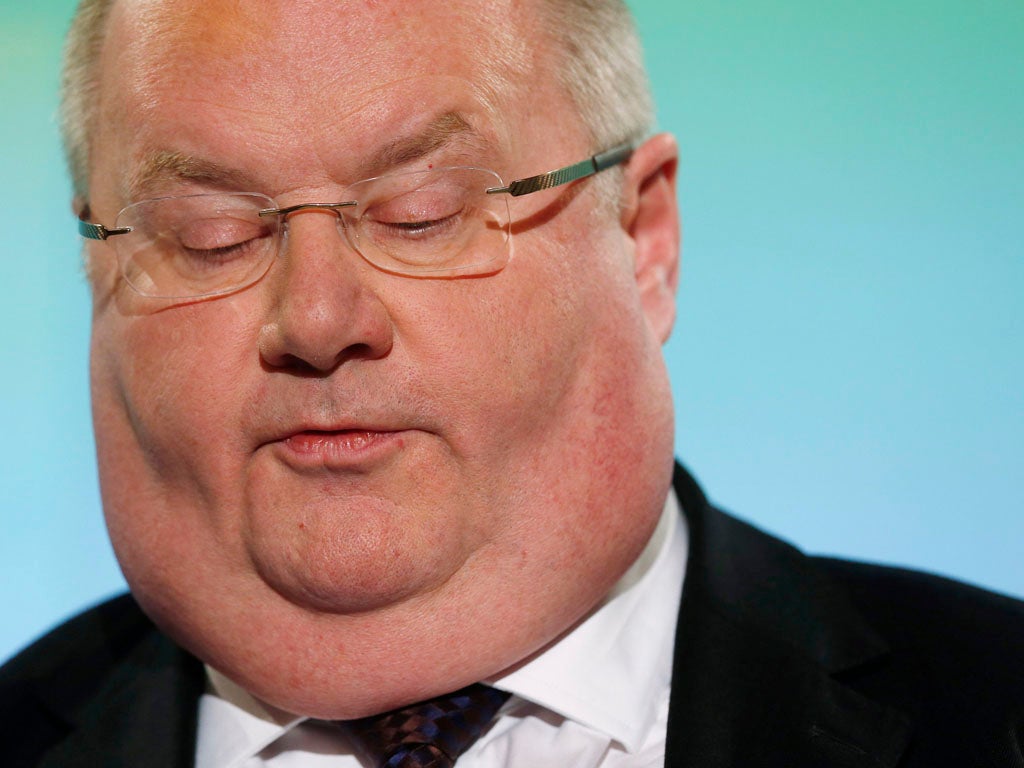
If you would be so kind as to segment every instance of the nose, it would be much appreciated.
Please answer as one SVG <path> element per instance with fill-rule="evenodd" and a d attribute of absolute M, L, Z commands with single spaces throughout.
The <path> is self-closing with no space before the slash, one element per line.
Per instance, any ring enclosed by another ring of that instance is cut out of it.
<path fill-rule="evenodd" d="M 271 296 L 259 339 L 260 355 L 265 364 L 274 368 L 328 373 L 349 360 L 382 358 L 391 351 L 394 335 L 390 313 L 370 283 L 383 277 L 352 250 L 341 231 L 342 221 L 337 213 L 328 210 L 306 209 L 291 215 L 285 230 L 278 262 L 265 279 Z"/>

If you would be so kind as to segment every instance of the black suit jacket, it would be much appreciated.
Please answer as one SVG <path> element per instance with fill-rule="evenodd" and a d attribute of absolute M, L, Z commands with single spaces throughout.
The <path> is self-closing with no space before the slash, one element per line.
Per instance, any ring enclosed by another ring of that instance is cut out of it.
<path fill-rule="evenodd" d="M 1024 767 L 1024 604 L 940 578 L 913 572 L 806 557 L 793 548 L 711 507 L 693 480 L 680 467 L 674 482 L 690 527 L 690 555 L 678 626 L 666 757 L 667 768 L 889 768 L 939 768 Z M 117 768 L 189 768 L 194 754 L 197 704 L 204 682 L 201 664 L 156 630 L 127 595 L 82 614 L 25 650 L 0 670 L 0 764 L 6 768 Z"/>

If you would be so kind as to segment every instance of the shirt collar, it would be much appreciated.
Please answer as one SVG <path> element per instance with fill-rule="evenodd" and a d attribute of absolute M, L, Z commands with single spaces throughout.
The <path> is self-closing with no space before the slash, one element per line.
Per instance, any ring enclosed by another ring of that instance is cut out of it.
<path fill-rule="evenodd" d="M 290 714 L 265 704 L 207 664 L 207 692 L 200 698 L 195 768 L 235 768 L 308 718 Z"/>
<path fill-rule="evenodd" d="M 670 686 L 675 627 L 687 557 L 688 535 L 674 491 L 670 492 L 658 524 L 643 552 L 600 604 L 568 632 L 513 671 L 485 682 L 610 736 L 630 752 L 637 752 L 657 717 L 659 704 Z M 207 664 L 208 690 L 201 698 L 195 768 L 236 767 L 307 719 L 267 706 Z"/>
<path fill-rule="evenodd" d="M 670 688 L 676 620 L 686 566 L 688 533 L 674 492 L 670 492 L 658 525 L 643 553 L 607 596 L 582 622 L 514 671 L 486 682 L 542 706 L 567 718 L 606 733 L 632 753 L 638 751 L 657 717 L 659 705 Z"/>

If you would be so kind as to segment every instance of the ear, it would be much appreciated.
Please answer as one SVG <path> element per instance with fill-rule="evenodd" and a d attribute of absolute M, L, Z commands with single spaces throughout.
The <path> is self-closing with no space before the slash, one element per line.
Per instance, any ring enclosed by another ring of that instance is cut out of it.
<path fill-rule="evenodd" d="M 673 136 L 664 133 L 653 136 L 636 149 L 630 159 L 625 172 L 625 188 L 621 222 L 624 233 L 631 239 L 635 258 L 635 274 L 642 305 L 649 325 L 662 343 L 667 341 L 675 319 L 680 257 L 681 235 L 680 220 L 676 197 L 676 172 L 678 164 L 678 148 Z"/>

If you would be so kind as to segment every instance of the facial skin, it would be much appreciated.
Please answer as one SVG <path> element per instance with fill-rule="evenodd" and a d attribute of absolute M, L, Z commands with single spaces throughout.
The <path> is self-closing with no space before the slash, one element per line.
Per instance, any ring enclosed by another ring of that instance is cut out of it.
<path fill-rule="evenodd" d="M 133 592 L 158 625 L 198 656 L 274 707 L 323 718 L 357 718 L 493 676 L 545 646 L 595 605 L 639 554 L 660 514 L 671 476 L 672 412 L 660 347 L 673 323 L 678 233 L 674 196 L 675 146 L 661 135 L 637 150 L 624 175 L 622 216 L 601 205 L 592 180 L 513 201 L 514 254 L 506 268 L 488 277 L 415 280 L 378 271 L 347 246 L 331 213 L 307 210 L 290 216 L 285 250 L 260 282 L 225 298 L 177 303 L 141 298 L 122 282 L 109 244 L 89 243 L 93 292 L 92 391 L 103 500 L 114 547 Z M 111 223 L 120 208 L 139 197 L 221 190 L 263 191 L 280 205 L 345 199 L 345 185 L 379 172 L 465 162 L 491 167 L 507 181 L 580 160 L 596 151 L 549 71 L 543 36 L 532 3 L 459 0 L 443 4 L 326 1 L 245 3 L 168 1 L 120 4 L 114 11 L 102 62 L 99 125 L 93 139 L 89 207 L 92 220 Z M 387 147 L 454 112 L 472 129 L 447 138 L 435 152 L 393 167 L 377 167 Z M 202 178 L 182 179 L 154 157 L 200 160 Z"/>

